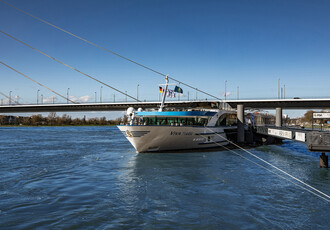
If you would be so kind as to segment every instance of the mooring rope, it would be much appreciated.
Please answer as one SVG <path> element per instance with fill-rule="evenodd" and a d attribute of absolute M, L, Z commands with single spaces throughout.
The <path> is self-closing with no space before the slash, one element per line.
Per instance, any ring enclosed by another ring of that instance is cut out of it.
<path fill-rule="evenodd" d="M 257 156 L 249 151 L 245 149 L 233 142 L 222 136 L 217 133 L 214 133 L 218 136 L 227 141 L 238 148 L 246 152 L 252 156 L 272 167 L 279 171 L 295 180 L 304 185 L 317 192 L 318 193 L 316 193 L 289 179 L 269 169 L 262 165 L 247 158 L 231 149 L 230 149 L 225 146 L 215 143 L 217 145 L 224 148 L 229 151 L 259 166 L 276 175 L 305 190 L 312 194 L 317 196 L 327 201 L 328 202 L 330 202 L 330 196 L 317 189 L 310 185 L 293 176 L 292 175 L 277 167 L 263 159 Z M 215 132 L 213 130 L 205 126 L 205 128 L 211 131 L 211 132 Z M 200 136 L 203 136 L 204 138 L 208 138 L 205 136 L 200 134 Z M 319 195 L 322 194 L 323 196 Z"/>

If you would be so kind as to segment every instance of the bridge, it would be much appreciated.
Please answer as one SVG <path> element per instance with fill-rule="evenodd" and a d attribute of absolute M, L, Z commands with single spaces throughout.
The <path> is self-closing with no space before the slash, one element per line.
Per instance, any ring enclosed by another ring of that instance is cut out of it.
<path fill-rule="evenodd" d="M 237 108 L 238 105 L 243 105 L 247 109 L 272 109 L 276 108 L 289 109 L 323 109 L 330 108 L 330 98 L 316 99 L 302 99 L 298 98 L 296 99 L 266 99 L 244 100 L 226 100 L 226 104 L 227 103 L 233 108 Z"/>
<path fill-rule="evenodd" d="M 68 104 L 40 104 L 18 105 L 12 105 L 0 106 L 0 113 L 16 113 L 39 112 L 73 112 L 96 111 L 122 111 L 127 110 L 130 106 L 136 109 L 140 108 L 145 109 L 156 109 L 160 107 L 161 102 L 118 102 L 116 103 L 90 103 Z M 217 101 L 169 101 L 165 103 L 165 107 L 170 109 L 203 108 L 219 108 L 221 103 Z"/>
<path fill-rule="evenodd" d="M 166 108 L 176 109 L 187 108 L 199 108 L 210 109 L 214 108 L 216 109 L 224 107 L 225 102 L 232 108 L 236 109 L 242 105 L 245 109 L 274 109 L 278 108 L 283 109 L 326 109 L 330 108 L 330 98 L 324 98 L 322 99 L 269 99 L 261 100 L 263 99 L 253 100 L 228 100 L 224 101 L 214 100 L 205 100 L 183 101 L 169 101 L 165 102 Z M 0 106 L 0 113 L 14 113 L 37 112 L 62 112 L 95 111 L 123 111 L 130 107 L 137 109 L 139 108 L 146 109 L 156 109 L 160 107 L 161 102 L 152 102 L 128 102 L 106 103 L 74 103 L 66 104 L 16 104 Z"/>

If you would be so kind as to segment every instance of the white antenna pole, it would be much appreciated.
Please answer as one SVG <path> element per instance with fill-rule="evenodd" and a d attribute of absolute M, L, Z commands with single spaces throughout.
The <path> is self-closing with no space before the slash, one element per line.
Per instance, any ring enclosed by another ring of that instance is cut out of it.
<path fill-rule="evenodd" d="M 169 79 L 168 81 L 168 76 L 167 74 L 165 78 L 166 82 L 165 89 L 163 91 L 163 96 L 160 108 L 159 107 L 159 112 L 162 112 L 164 107 L 165 100 L 168 87 Z"/>

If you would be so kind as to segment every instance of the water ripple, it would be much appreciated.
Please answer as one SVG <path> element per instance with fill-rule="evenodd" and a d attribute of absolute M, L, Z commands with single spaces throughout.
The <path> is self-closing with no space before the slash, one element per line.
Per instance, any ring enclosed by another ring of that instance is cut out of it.
<path fill-rule="evenodd" d="M 169 229 L 173 228 L 190 229 L 328 229 L 325 220 L 330 219 L 329 204 L 292 184 L 228 151 L 221 151 L 173 153 L 137 154 L 121 133 L 114 127 L 19 127 L 17 128 L 0 128 L 0 210 L 0 229 L 123 229 L 148 229 L 152 228 Z M 303 144 L 286 142 L 282 145 L 264 146 L 249 150 L 255 154 L 330 195 L 330 176 L 329 169 L 319 169 L 319 154 L 309 153 Z M 257 160 L 239 150 L 235 150 L 252 160 Z"/>

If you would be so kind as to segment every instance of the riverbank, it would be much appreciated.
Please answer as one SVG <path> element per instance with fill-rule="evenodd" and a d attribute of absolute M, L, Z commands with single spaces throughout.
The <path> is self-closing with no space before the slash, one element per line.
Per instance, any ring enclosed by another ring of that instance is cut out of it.
<path fill-rule="evenodd" d="M 56 113 L 50 113 L 47 117 L 43 117 L 41 114 L 24 117 L 22 116 L 10 116 L 0 115 L 0 126 L 94 126 L 117 125 L 126 119 L 117 118 L 113 120 L 108 120 L 104 117 L 98 118 L 92 118 L 86 119 L 86 117 L 80 118 L 76 118 L 72 119 L 72 117 L 66 114 L 57 117 Z"/>

